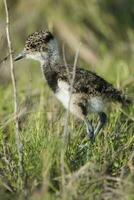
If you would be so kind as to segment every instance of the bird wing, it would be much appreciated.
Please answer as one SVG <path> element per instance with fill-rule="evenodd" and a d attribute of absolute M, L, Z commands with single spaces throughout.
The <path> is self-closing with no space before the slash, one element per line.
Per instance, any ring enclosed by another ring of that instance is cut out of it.
<path fill-rule="evenodd" d="M 75 73 L 75 77 L 73 85 L 73 93 L 84 93 L 90 96 L 100 96 L 109 100 L 116 101 L 120 102 L 121 104 L 124 100 L 125 102 L 125 97 L 122 93 L 122 92 L 113 87 L 114 86 L 99 76 L 95 73 L 88 70 L 87 70 L 77 67 Z M 64 81 L 64 85 L 67 85 L 68 89 L 70 84 L 71 87 L 71 83 L 70 81 L 73 76 L 73 68 L 72 66 L 68 66 L 68 71 L 65 66 L 60 66 L 59 71 L 60 69 L 59 75 L 59 79 L 63 81 Z M 69 75 L 68 73 L 69 70 Z"/>

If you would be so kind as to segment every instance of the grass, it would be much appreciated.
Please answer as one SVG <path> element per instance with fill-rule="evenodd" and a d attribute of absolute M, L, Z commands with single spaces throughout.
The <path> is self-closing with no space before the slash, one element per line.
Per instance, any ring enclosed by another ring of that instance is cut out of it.
<path fill-rule="evenodd" d="M 134 195 L 133 189 L 134 187 L 134 108 L 132 105 L 128 109 L 124 109 L 117 105 L 112 104 L 108 111 L 108 123 L 98 136 L 94 144 L 87 140 L 85 133 L 85 126 L 71 116 L 68 125 L 69 139 L 64 144 L 63 137 L 64 129 L 65 111 L 62 106 L 55 98 L 46 84 L 42 79 L 41 73 L 37 63 L 29 61 L 23 61 L 15 64 L 17 87 L 17 91 L 19 99 L 20 132 L 23 145 L 23 174 L 19 174 L 17 149 L 15 139 L 13 108 L 13 95 L 11 82 L 8 73 L 8 66 L 5 61 L 0 70 L 0 156 L 0 200 L 22 200 L 24 199 L 33 200 L 111 200 L 115 199 L 122 200 L 134 200 Z M 38 1 L 34 0 L 30 1 L 16 0 L 8 3 L 11 22 L 12 43 L 17 52 L 23 48 L 25 37 L 36 30 L 45 29 L 47 26 L 54 30 L 61 43 L 65 41 L 67 61 L 74 60 L 74 50 L 78 48 L 77 44 L 81 41 L 84 49 L 90 56 L 90 51 L 95 55 L 97 60 L 96 64 L 89 59 L 83 57 L 80 52 L 79 64 L 87 69 L 91 68 L 107 80 L 123 90 L 133 98 L 134 85 L 133 54 L 133 43 L 134 39 L 133 28 L 133 2 L 117 1 L 108 1 L 104 0 L 100 1 L 88 0 L 80 1 L 69 1 L 65 0 L 61 1 Z M 5 14 L 2 0 L 0 0 L 0 29 L 1 52 L 0 61 L 7 55 L 7 49 L 5 37 Z M 95 125 L 97 121 L 96 116 L 91 116 Z M 5 73 L 2 69 L 7 69 Z"/>
<path fill-rule="evenodd" d="M 12 112 L 12 91 L 10 83 L 6 88 L 0 87 L 0 106 L 1 116 L 0 139 L 0 155 L 1 159 L 0 166 L 0 194 L 2 200 L 11 199 L 38 199 L 42 200 L 47 199 L 65 199 L 69 200 L 74 199 L 96 199 L 94 200 L 106 199 L 113 200 L 111 199 L 129 200 L 134 199 L 133 189 L 134 185 L 133 145 L 134 141 L 133 130 L 134 132 L 133 116 L 134 110 L 132 106 L 128 109 L 122 110 L 119 105 L 112 105 L 109 111 L 109 119 L 108 123 L 98 136 L 94 144 L 87 140 L 85 133 L 85 129 L 84 124 L 78 122 L 71 116 L 68 124 L 69 138 L 64 144 L 63 139 L 65 112 L 62 107 L 53 96 L 47 85 L 43 83 L 39 69 L 32 63 L 26 62 L 18 65 L 27 65 L 23 68 L 20 66 L 17 72 L 17 82 L 19 98 L 20 111 L 21 115 L 20 122 L 21 129 L 20 133 L 23 144 L 23 174 L 20 175 L 18 169 L 18 158 L 15 140 L 13 119 Z M 111 81 L 121 87 L 127 83 L 131 76 L 131 70 L 125 60 L 121 66 L 126 66 L 124 69 L 127 73 L 119 73 L 116 78 L 113 74 L 117 74 L 121 69 L 117 67 L 120 61 L 115 60 L 114 65 L 114 71 L 111 70 L 111 76 L 108 74 L 113 64 L 109 59 L 109 64 L 107 64 L 107 59 L 102 63 L 104 68 L 100 70 L 99 65 L 96 69 L 100 74 L 103 73 L 105 77 L 114 77 Z M 129 92 L 133 91 L 133 86 L 128 82 Z M 92 115 L 95 124 L 97 119 Z M 33 75 L 31 77 L 31 70 Z"/>

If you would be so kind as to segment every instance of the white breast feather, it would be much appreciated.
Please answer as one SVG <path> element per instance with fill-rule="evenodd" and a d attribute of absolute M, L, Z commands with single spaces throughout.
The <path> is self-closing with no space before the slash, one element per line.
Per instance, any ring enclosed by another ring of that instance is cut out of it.
<path fill-rule="evenodd" d="M 69 88 L 70 90 L 70 86 L 67 82 L 60 80 L 58 80 L 58 91 L 57 89 L 55 96 L 56 94 L 56 96 L 62 103 L 66 109 L 68 109 L 70 97 L 70 93 Z M 88 112 L 91 113 L 91 112 L 96 113 L 101 112 L 105 110 L 104 105 L 104 103 L 101 97 L 93 97 L 89 99 L 88 104 Z"/>
<path fill-rule="evenodd" d="M 69 104 L 70 97 L 70 93 L 69 89 L 70 87 L 68 83 L 64 81 L 60 80 L 58 80 L 58 91 L 57 89 L 55 96 L 56 94 L 56 96 L 62 103 L 66 109 L 68 108 Z"/>

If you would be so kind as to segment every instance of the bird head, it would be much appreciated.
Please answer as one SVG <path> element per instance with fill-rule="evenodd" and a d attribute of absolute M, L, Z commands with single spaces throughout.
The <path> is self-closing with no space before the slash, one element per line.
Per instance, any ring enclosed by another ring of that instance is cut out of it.
<path fill-rule="evenodd" d="M 45 31 L 43 31 L 35 32 L 28 36 L 27 40 L 26 38 L 25 46 L 23 50 L 14 60 L 17 61 L 24 58 L 33 59 L 44 63 L 45 62 L 50 59 L 51 59 L 52 62 L 59 58 L 59 55 L 57 42 L 52 33 L 47 30 Z"/>

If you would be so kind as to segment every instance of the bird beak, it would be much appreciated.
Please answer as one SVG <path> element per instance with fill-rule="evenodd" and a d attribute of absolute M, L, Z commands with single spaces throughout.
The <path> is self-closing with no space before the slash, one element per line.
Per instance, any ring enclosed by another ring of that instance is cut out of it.
<path fill-rule="evenodd" d="M 18 55 L 14 60 L 15 61 L 21 60 L 21 59 L 25 58 L 25 54 L 26 53 L 22 52 L 19 54 Z"/>

